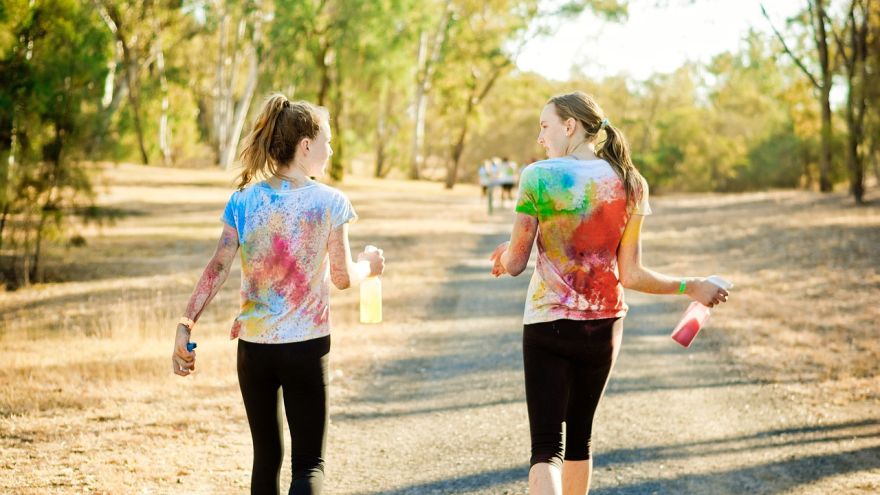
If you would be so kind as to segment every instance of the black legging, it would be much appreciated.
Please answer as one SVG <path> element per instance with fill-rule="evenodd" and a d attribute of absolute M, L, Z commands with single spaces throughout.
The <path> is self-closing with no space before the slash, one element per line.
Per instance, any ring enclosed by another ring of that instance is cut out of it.
<path fill-rule="evenodd" d="M 564 460 L 588 460 L 591 454 L 590 445 L 593 416 L 605 387 L 620 345 L 623 327 L 621 318 L 593 320 L 558 320 L 550 322 L 524 325 L 523 348 L 526 394 L 532 446 L 530 464 L 551 463 L 561 468 L 564 454 Z"/>
<path fill-rule="evenodd" d="M 238 377 L 253 441 L 254 453 L 251 484 L 251 495 L 280 494 L 280 472 L 283 455 L 283 423 L 279 398 L 283 395 L 284 406 L 291 435 L 292 467 L 292 479 L 289 495 L 320 494 L 323 481 L 324 453 L 328 420 L 328 363 L 330 335 L 321 338 L 300 342 L 280 344 L 259 344 L 239 340 L 237 358 Z"/>

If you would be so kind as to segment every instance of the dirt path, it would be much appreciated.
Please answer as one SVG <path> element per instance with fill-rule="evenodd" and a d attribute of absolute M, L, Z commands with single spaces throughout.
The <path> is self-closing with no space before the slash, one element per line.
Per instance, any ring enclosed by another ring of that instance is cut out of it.
<path fill-rule="evenodd" d="M 102 493 L 107 494 L 246 493 L 252 449 L 235 376 L 235 347 L 225 337 L 237 298 L 236 270 L 198 327 L 200 372 L 185 381 L 168 373 L 169 330 L 215 242 L 217 216 L 229 192 L 220 178 L 168 173 L 159 195 L 152 170 L 127 167 L 114 179 L 135 189 L 113 186 L 119 202 L 137 213 L 98 238 L 76 269 L 96 276 L 3 296 L 4 322 L 9 324 L 0 354 L 0 492 L 22 494 Z M 372 327 L 357 324 L 357 292 L 333 292 L 332 395 L 326 489 L 333 495 L 476 494 L 525 494 L 528 456 L 528 435 L 521 362 L 521 312 L 531 268 L 520 278 L 490 278 L 488 253 L 508 236 L 510 213 L 485 214 L 473 187 L 446 192 L 435 183 L 347 181 L 345 188 L 362 217 L 352 228 L 352 246 L 374 243 L 385 249 L 389 270 L 383 278 L 385 322 Z M 746 263 L 753 241 L 721 235 L 710 227 L 720 220 L 769 216 L 777 206 L 735 196 L 706 209 L 701 199 L 657 199 L 645 239 L 648 263 L 666 271 L 692 273 L 694 262 L 734 277 L 747 304 L 731 301 L 689 350 L 681 349 L 667 335 L 686 303 L 683 299 L 630 295 L 622 353 L 596 417 L 594 432 L 595 474 L 593 495 L 684 494 L 864 494 L 880 492 L 880 411 L 870 390 L 855 400 L 830 400 L 833 381 L 766 373 L 775 358 L 763 347 L 743 348 L 726 335 L 744 331 L 783 332 L 754 322 L 815 318 L 814 314 L 767 313 L 761 303 L 764 287 L 747 277 L 764 269 Z M 111 322 L 99 337 L 51 337 L 36 327 L 14 334 L 17 327 L 62 315 L 72 331 L 91 322 Z M 107 272 L 107 267 L 120 267 L 134 249 L 145 256 L 132 260 L 130 272 Z M 876 361 L 868 362 L 862 383 L 876 384 Z M 876 293 L 878 281 L 868 265 L 860 277 Z M 734 252 L 738 254 L 713 266 L 712 252 Z M 855 224 L 859 240 L 873 232 Z M 694 231 L 695 217 L 708 221 Z M 865 345 L 853 336 L 848 345 Z"/>
<path fill-rule="evenodd" d="M 471 212 L 471 223 L 480 227 L 433 238 L 425 262 L 448 270 L 410 297 L 389 300 L 385 331 L 401 339 L 399 350 L 348 385 L 357 391 L 337 403 L 331 439 L 334 452 L 329 467 L 331 493 L 370 494 L 525 493 L 529 437 L 522 384 L 520 328 L 527 276 L 497 280 L 488 277 L 486 255 L 507 236 L 509 215 L 497 215 L 492 223 Z M 873 493 L 880 488 L 880 419 L 876 404 L 860 403 L 816 408 L 800 403 L 797 385 L 790 391 L 785 383 L 766 383 L 749 377 L 749 363 L 733 364 L 719 349 L 725 343 L 709 330 L 689 349 L 681 349 L 667 335 L 685 305 L 683 301 L 631 293 L 622 354 L 596 419 L 594 446 L 596 473 L 592 494 L 620 495 L 700 493 L 704 494 L 747 493 Z"/>

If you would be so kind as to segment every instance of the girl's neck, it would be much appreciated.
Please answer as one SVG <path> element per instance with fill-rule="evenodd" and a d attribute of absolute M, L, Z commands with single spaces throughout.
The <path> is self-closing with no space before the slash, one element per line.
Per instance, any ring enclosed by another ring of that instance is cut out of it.
<path fill-rule="evenodd" d="M 268 180 L 272 186 L 278 188 L 283 180 L 289 182 L 292 188 L 299 188 L 310 184 L 314 181 L 302 171 L 301 167 L 292 166 L 279 170 L 272 176 Z"/>
<path fill-rule="evenodd" d="M 586 141 L 581 141 L 581 142 L 571 147 L 566 156 L 574 157 L 575 159 L 583 161 L 597 160 L 598 158 L 595 152 L 593 144 Z"/>

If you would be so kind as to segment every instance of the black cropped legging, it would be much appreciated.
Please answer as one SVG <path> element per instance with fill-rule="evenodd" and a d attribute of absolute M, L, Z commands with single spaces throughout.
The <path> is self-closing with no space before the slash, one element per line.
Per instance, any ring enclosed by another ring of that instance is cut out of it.
<path fill-rule="evenodd" d="M 293 495 L 320 494 L 324 475 L 324 453 L 328 420 L 328 358 L 330 346 L 330 336 L 301 342 L 278 344 L 261 344 L 238 340 L 237 364 L 240 387 L 252 436 L 254 454 L 251 483 L 251 495 L 280 494 L 280 473 L 283 457 L 283 423 L 280 400 L 282 396 L 291 437 L 292 465 L 292 481 L 288 494 Z"/>
<path fill-rule="evenodd" d="M 550 322 L 524 325 L 523 349 L 526 393 L 531 439 L 531 455 L 530 464 L 549 463 L 561 468 L 563 460 L 589 460 L 591 455 L 590 444 L 593 418 L 618 352 L 623 329 L 622 318 L 593 320 L 558 320 Z"/>

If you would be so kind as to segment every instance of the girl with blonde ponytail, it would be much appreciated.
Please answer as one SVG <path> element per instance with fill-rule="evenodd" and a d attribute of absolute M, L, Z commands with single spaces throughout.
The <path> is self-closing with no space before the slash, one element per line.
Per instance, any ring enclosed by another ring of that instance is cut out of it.
<path fill-rule="evenodd" d="M 324 175 L 327 161 L 332 154 L 328 111 L 303 101 L 292 102 L 280 93 L 268 96 L 249 134 L 243 139 L 238 190 L 232 193 L 222 216 L 223 229 L 217 249 L 204 271 L 178 325 L 172 359 L 173 373 L 186 377 L 195 369 L 195 352 L 188 347 L 193 326 L 226 279 L 236 254 L 241 247 L 241 309 L 231 328 L 230 339 L 238 339 L 237 360 L 238 378 L 253 441 L 254 454 L 251 481 L 251 494 L 279 494 L 283 449 L 281 408 L 279 402 L 282 396 L 292 444 L 292 479 L 289 494 L 318 494 L 322 490 L 328 410 L 328 355 L 330 347 L 329 283 L 341 289 L 384 271 L 384 259 L 381 250 L 359 255 L 357 264 L 351 259 L 347 225 L 358 217 L 345 194 L 313 179 Z"/>
<path fill-rule="evenodd" d="M 642 266 L 640 233 L 644 216 L 651 214 L 647 184 L 632 162 L 627 142 L 622 132 L 614 127 L 594 99 L 582 92 L 554 96 L 546 103 L 540 116 L 538 142 L 546 151 L 549 159 L 533 163 L 522 171 L 511 240 L 498 246 L 492 254 L 494 276 L 518 275 L 525 270 L 536 236 L 538 249 L 537 263 L 528 290 L 524 315 L 523 352 L 527 403 L 531 438 L 531 467 L 529 473 L 530 494 L 584 495 L 588 492 L 592 470 L 590 443 L 593 417 L 620 348 L 626 306 L 623 288 L 654 294 L 684 294 L 710 307 L 727 300 L 728 292 L 701 277 L 675 277 L 659 273 Z"/>

